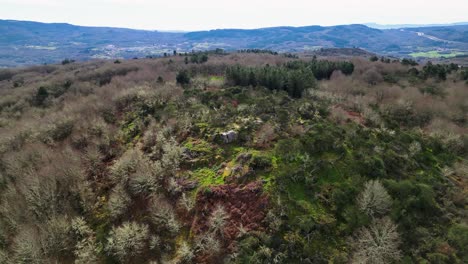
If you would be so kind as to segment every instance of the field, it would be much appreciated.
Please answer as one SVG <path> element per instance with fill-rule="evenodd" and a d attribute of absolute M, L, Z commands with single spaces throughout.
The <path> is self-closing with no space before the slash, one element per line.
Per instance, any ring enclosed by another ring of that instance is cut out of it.
<path fill-rule="evenodd" d="M 425 52 L 416 52 L 408 54 L 412 57 L 417 58 L 453 58 L 459 56 L 465 55 L 467 54 L 466 52 L 452 51 L 448 52 L 432 51 L 429 51 Z"/>

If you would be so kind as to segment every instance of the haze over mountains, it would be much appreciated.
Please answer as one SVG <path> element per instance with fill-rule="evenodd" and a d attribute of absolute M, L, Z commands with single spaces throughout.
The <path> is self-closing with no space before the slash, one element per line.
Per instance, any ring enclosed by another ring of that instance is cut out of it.
<path fill-rule="evenodd" d="M 410 28 L 431 27 L 442 27 L 455 26 L 468 25 L 468 22 L 458 22 L 458 23 L 438 24 L 388 24 L 368 23 L 363 24 L 365 25 L 372 28 L 381 29 L 393 29 Z"/>
<path fill-rule="evenodd" d="M 220 29 L 207 31 L 189 32 L 165 32 L 103 27 L 86 27 L 60 23 L 49 24 L 33 22 L 6 20 L 0 20 L 0 67 L 6 67 L 48 63 L 55 63 L 67 58 L 78 60 L 86 60 L 98 58 L 127 58 L 151 56 L 159 56 L 176 50 L 180 52 L 189 52 L 193 50 L 207 50 L 219 48 L 227 50 L 252 49 L 269 49 L 281 52 L 306 52 L 323 48 L 341 48 L 358 47 L 374 53 L 401 57 L 406 56 L 462 56 L 468 53 L 468 25 L 462 23 L 455 25 L 422 27 L 395 29 L 378 29 L 359 24 L 324 27 L 320 26 L 292 27 L 278 27 L 247 30 L 241 29 Z"/>

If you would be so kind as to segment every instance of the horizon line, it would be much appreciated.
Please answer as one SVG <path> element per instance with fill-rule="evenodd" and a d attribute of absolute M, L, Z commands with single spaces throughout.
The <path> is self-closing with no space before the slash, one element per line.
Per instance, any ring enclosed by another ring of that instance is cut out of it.
<path fill-rule="evenodd" d="M 382 30 L 387 29 L 398 29 L 398 26 L 402 26 L 399 28 L 412 27 L 426 27 L 449 26 L 454 26 L 468 24 L 468 22 L 461 21 L 457 22 L 443 23 L 433 23 L 413 24 L 409 23 L 393 24 L 382 24 L 374 22 L 344 24 L 324 25 L 315 24 L 298 26 L 286 26 L 288 25 L 276 26 L 261 27 L 243 28 L 239 27 L 239 28 L 234 27 L 228 28 L 217 28 L 194 30 L 172 29 L 147 29 L 126 27 L 114 26 L 81 25 L 68 22 L 48 22 L 29 20 L 20 20 L 16 19 L 0 18 L 0 21 L 20 22 L 24 22 L 46 24 L 50 25 L 57 24 L 62 24 L 74 26 L 78 27 L 99 28 L 109 28 L 142 31 L 164 32 L 169 33 L 185 33 L 198 32 L 218 30 L 256 30 L 260 29 L 281 28 L 292 28 L 315 27 L 313 26 L 322 27 L 332 27 L 343 26 L 360 25 L 365 26 L 371 28 Z M 377 27 L 373 27 L 369 25 L 379 26 Z"/>

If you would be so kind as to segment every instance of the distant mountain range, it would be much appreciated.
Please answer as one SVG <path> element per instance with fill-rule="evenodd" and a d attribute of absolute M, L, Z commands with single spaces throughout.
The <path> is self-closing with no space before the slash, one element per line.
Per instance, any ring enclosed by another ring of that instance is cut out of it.
<path fill-rule="evenodd" d="M 439 24 L 387 24 L 367 23 L 363 24 L 365 25 L 372 28 L 381 29 L 392 29 L 411 28 L 432 27 L 448 27 L 453 26 L 468 25 L 468 22 L 457 22 L 459 23 Z"/>
<path fill-rule="evenodd" d="M 5 67 L 58 62 L 66 58 L 78 60 L 87 60 L 95 58 L 126 58 L 152 56 L 159 56 L 165 53 L 170 53 L 174 50 L 181 52 L 189 52 L 193 50 L 206 50 L 220 48 L 227 50 L 250 49 L 269 49 L 281 52 L 306 52 L 323 48 L 346 48 L 357 47 L 372 52 L 384 55 L 401 56 L 455 56 L 468 54 L 468 24 L 422 27 L 406 27 L 395 29 L 378 29 L 358 24 L 326 27 L 318 26 L 294 27 L 278 27 L 247 30 L 241 29 L 223 29 L 194 32 L 173 32 L 151 31 L 103 27 L 86 27 L 60 23 L 49 24 L 34 22 L 7 20 L 0 20 L 0 67 Z"/>

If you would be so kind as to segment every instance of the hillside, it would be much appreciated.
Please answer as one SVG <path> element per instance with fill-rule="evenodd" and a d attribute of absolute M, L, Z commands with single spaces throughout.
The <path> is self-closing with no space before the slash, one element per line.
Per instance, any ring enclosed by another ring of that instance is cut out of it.
<path fill-rule="evenodd" d="M 66 58 L 77 60 L 86 60 L 98 58 L 127 58 L 153 56 L 161 56 L 165 53 L 170 53 L 174 50 L 181 52 L 189 52 L 193 50 L 210 50 L 218 48 L 224 49 L 229 51 L 243 49 L 269 49 L 281 52 L 306 52 L 322 48 L 351 48 L 356 47 L 380 54 L 398 56 L 435 57 L 464 55 L 468 50 L 468 25 L 459 25 L 439 27 L 379 30 L 362 25 L 348 25 L 328 27 L 315 26 L 301 27 L 280 27 L 249 30 L 231 29 L 224 29 L 198 32 L 180 33 L 173 33 L 113 28 L 83 27 L 66 24 L 45 24 L 41 23 L 5 20 L 0 20 L 0 66 L 15 66 L 59 62 Z"/>
<path fill-rule="evenodd" d="M 331 57 L 336 50 L 324 50 L 323 57 L 305 59 L 266 51 L 253 50 L 236 53 L 199 53 L 138 60 L 100 60 L 0 70 L 0 263 L 344 263 L 467 263 L 468 259 L 468 162 L 468 69 L 452 64 L 417 64 L 411 60 L 353 57 L 358 51 L 348 49 L 345 57 Z M 233 34 L 249 37 L 249 32 L 192 33 L 185 37 L 205 39 L 204 34 L 226 39 Z M 368 34 L 388 34 L 374 29 Z M 366 32 L 365 27 L 352 26 Z"/>

